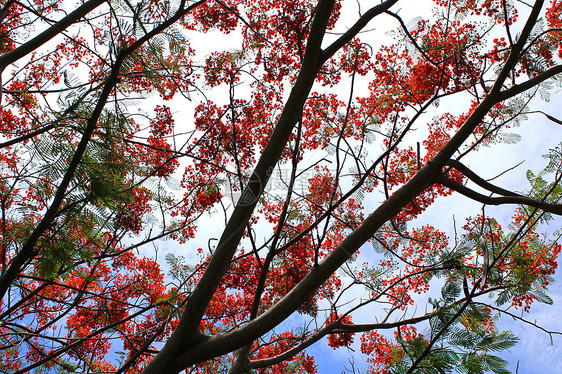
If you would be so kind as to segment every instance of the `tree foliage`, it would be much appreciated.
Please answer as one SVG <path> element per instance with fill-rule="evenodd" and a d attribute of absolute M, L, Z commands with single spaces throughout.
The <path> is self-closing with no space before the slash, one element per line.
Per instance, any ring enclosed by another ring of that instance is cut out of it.
<path fill-rule="evenodd" d="M 505 146 L 533 137 L 551 141 L 549 134 L 537 134 L 532 122 L 540 118 L 555 129 L 562 121 L 541 109 L 562 79 L 562 0 L 522 2 L 507 0 L 434 0 L 420 18 L 402 19 L 402 8 L 412 3 L 326 0 L 257 1 L 233 0 L 0 0 L 0 244 L 0 372 L 231 373 L 316 373 L 316 362 L 306 349 L 325 338 L 331 348 L 360 347 L 373 373 L 506 373 L 507 363 L 499 353 L 516 345 L 518 337 L 495 326 L 500 317 L 524 318 L 534 302 L 552 303 L 547 293 L 561 249 L 559 229 L 548 223 L 562 215 L 562 145 L 547 146 L 527 159 L 546 158 L 545 169 L 523 171 L 524 166 L 501 171 L 475 161 L 475 155 L 495 149 L 494 157 L 504 158 Z M 447 208 L 449 226 L 443 228 L 430 209 L 450 201 L 449 195 L 462 196 L 466 204 Z M 496 181 L 489 169 L 510 177 Z M 526 178 L 528 185 L 505 183 Z M 452 210 L 466 221 L 456 224 Z"/>

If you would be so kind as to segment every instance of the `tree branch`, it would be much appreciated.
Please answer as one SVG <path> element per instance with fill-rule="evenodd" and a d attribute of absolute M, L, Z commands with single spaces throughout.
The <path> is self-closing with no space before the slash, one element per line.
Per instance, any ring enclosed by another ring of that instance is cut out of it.
<path fill-rule="evenodd" d="M 146 368 L 144 373 L 161 373 L 164 367 L 170 372 L 177 372 L 190 365 L 194 356 L 186 353 L 186 347 L 197 346 L 197 342 L 210 341 L 199 333 L 199 325 L 207 306 L 228 268 L 235 253 L 246 226 L 274 168 L 298 120 L 301 116 L 302 109 L 321 66 L 321 45 L 335 0 L 321 0 L 318 5 L 316 14 L 313 21 L 301 69 L 281 115 L 268 143 L 225 228 L 208 267 L 189 298 L 184 312 L 176 330 L 162 350 Z M 245 342 L 236 341 L 237 349 L 252 341 L 244 338 Z M 199 353 L 207 356 L 208 347 Z M 213 348 L 221 350 L 220 345 Z"/>
<path fill-rule="evenodd" d="M 371 8 L 348 30 L 334 42 L 323 51 L 322 56 L 322 63 L 326 61 L 330 58 L 341 48 L 350 41 L 375 17 L 385 12 L 399 0 L 388 0 L 380 4 Z"/>
<path fill-rule="evenodd" d="M 35 50 L 62 32 L 71 25 L 89 13 L 93 10 L 107 1 L 108 0 L 90 0 L 85 3 L 39 35 L 18 47 L 0 56 L 0 74 L 9 65 Z"/>
<path fill-rule="evenodd" d="M 226 270 L 235 251 L 242 234 L 242 230 L 256 203 L 254 201 L 249 209 L 239 203 L 222 237 L 223 247 L 217 250 L 211 262 L 214 266 L 210 266 L 196 288 L 198 298 L 190 297 L 188 307 L 177 329 L 161 352 L 146 369 L 144 373 L 157 373 L 166 368 L 169 372 L 178 371 L 191 365 L 221 355 L 239 348 L 249 343 L 279 324 L 294 312 L 296 308 L 304 302 L 383 225 L 422 192 L 436 181 L 446 163 L 473 132 L 490 110 L 499 100 L 499 94 L 505 80 L 515 65 L 542 7 L 543 0 L 537 0 L 518 41 L 514 46 L 494 85 L 484 99 L 473 111 L 463 125 L 434 158 L 418 171 L 415 175 L 384 202 L 356 229 L 322 261 L 315 267 L 284 297 L 272 307 L 254 320 L 235 330 L 219 336 L 207 337 L 199 333 L 199 322 L 206 306 Z M 285 122 L 290 117 L 287 112 L 302 109 L 302 105 L 296 106 L 297 97 L 300 104 L 305 102 L 307 93 L 315 77 L 303 76 L 308 55 L 313 52 L 308 47 L 305 56 L 305 63 L 273 135 L 261 158 L 241 200 L 246 196 L 256 200 L 263 190 L 259 175 L 269 176 L 262 165 L 274 165 L 280 152 L 272 155 L 269 149 L 272 143 L 283 139 L 278 152 L 282 149 L 288 136 L 280 139 L 280 128 L 291 125 Z M 308 66 L 306 71 L 311 74 L 318 69 Z M 303 92 L 301 87 L 306 83 L 308 89 Z M 311 39 L 316 31 L 313 23 Z M 324 8 L 321 2 L 318 8 L 321 12 Z M 285 134 L 290 134 L 291 127 L 285 130 Z"/>
<path fill-rule="evenodd" d="M 506 196 L 521 196 L 516 193 L 496 186 L 488 182 L 479 176 L 466 166 L 460 162 L 456 160 L 449 160 L 446 164 L 447 166 L 451 166 L 458 170 L 472 181 L 481 187 L 486 189 L 494 193 Z"/>
<path fill-rule="evenodd" d="M 501 197 L 492 197 L 481 194 L 463 185 L 444 176 L 437 179 L 437 182 L 463 195 L 481 203 L 489 205 L 516 204 L 526 205 L 541 209 L 541 210 L 558 215 L 562 215 L 562 204 L 554 204 L 546 203 L 507 191 L 511 194 Z M 498 188 L 497 189 L 505 191 L 505 190 Z"/>
<path fill-rule="evenodd" d="M 12 281 L 16 278 L 24 264 L 32 258 L 35 254 L 37 241 L 50 226 L 58 214 L 59 209 L 64 199 L 67 190 L 81 161 L 83 155 L 97 126 L 97 122 L 115 86 L 119 81 L 119 72 L 125 59 L 145 42 L 173 24 L 183 16 L 193 9 L 207 0 L 201 0 L 186 9 L 181 9 L 172 17 L 153 29 L 147 34 L 119 53 L 103 88 L 97 103 L 88 120 L 80 141 L 77 146 L 51 203 L 45 214 L 41 220 L 24 243 L 9 267 L 0 278 L 0 300 L 8 290 Z"/>
<path fill-rule="evenodd" d="M 514 96 L 532 88 L 537 86 L 537 85 L 554 76 L 562 73 L 562 65 L 557 65 L 522 83 L 513 86 L 500 92 L 499 99 L 501 101 L 508 99 Z"/>
<path fill-rule="evenodd" d="M 438 313 L 433 312 L 422 316 L 389 323 L 355 324 L 345 324 L 337 321 L 321 329 L 315 334 L 298 345 L 276 356 L 258 360 L 254 360 L 249 363 L 249 368 L 252 369 L 264 368 L 285 361 L 294 356 L 318 341 L 330 333 L 334 333 L 363 332 L 378 329 L 391 329 L 402 326 L 421 322 L 431 318 Z"/>

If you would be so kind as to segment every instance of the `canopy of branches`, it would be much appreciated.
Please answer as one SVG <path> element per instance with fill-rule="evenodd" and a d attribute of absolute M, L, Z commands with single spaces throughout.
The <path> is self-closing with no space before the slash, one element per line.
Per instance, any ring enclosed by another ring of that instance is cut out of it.
<path fill-rule="evenodd" d="M 499 318 L 517 318 L 522 323 L 534 302 L 552 303 L 547 290 L 556 269 L 561 246 L 562 111 L 546 104 L 562 83 L 562 0 L 459 0 L 409 1 L 317 0 L 0 0 L 0 373 L 317 373 L 317 358 L 306 350 L 314 344 L 360 350 L 371 373 L 506 373 L 508 365 L 500 352 L 515 345 L 518 337 L 495 326 Z M 524 154 L 514 154 L 510 147 L 533 140 L 537 146 Z M 536 131 L 539 120 L 547 131 Z"/>

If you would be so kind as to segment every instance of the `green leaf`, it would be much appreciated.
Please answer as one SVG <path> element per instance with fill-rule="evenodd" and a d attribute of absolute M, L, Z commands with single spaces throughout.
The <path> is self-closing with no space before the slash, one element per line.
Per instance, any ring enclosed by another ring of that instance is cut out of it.
<path fill-rule="evenodd" d="M 545 304 L 552 305 L 553 301 L 551 297 L 549 296 L 544 292 L 540 290 L 530 290 L 526 293 L 533 297 L 538 301 Z"/>

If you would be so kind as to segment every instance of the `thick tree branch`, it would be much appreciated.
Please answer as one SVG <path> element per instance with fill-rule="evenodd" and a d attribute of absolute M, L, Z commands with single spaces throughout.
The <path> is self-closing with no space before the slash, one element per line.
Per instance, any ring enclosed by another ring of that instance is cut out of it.
<path fill-rule="evenodd" d="M 321 45 L 334 3 L 334 0 L 321 0 L 318 5 L 316 14 L 311 29 L 301 69 L 287 102 L 271 137 L 261 156 L 259 161 L 220 239 L 213 256 L 205 272 L 190 296 L 184 313 L 176 330 L 162 350 L 147 367 L 143 373 L 160 373 L 165 370 L 171 373 L 179 371 L 192 364 L 193 355 L 185 353 L 198 342 L 209 341 L 199 333 L 199 325 L 207 306 L 230 264 L 246 226 L 274 168 L 302 112 L 303 107 L 321 65 Z M 252 341 L 248 339 L 245 343 L 240 344 L 235 348 L 239 348 Z"/>
<path fill-rule="evenodd" d="M 500 92 L 499 100 L 502 101 L 510 98 L 528 90 L 534 87 L 558 74 L 562 74 L 562 65 L 557 65 L 520 84 L 516 85 L 504 90 Z"/>
<path fill-rule="evenodd" d="M 0 74 L 9 65 L 37 49 L 62 32 L 67 28 L 107 1 L 108 0 L 89 0 L 78 8 L 37 36 L 18 47 L 0 56 Z"/>
<path fill-rule="evenodd" d="M 387 0 L 380 4 L 371 8 L 364 14 L 360 18 L 355 24 L 334 42 L 323 51 L 322 56 L 322 63 L 326 61 L 330 58 L 340 49 L 351 40 L 373 19 L 377 16 L 385 12 L 398 2 L 398 0 Z"/>
<path fill-rule="evenodd" d="M 451 166 L 458 170 L 472 181 L 481 187 L 490 191 L 494 193 L 506 196 L 521 196 L 513 192 L 494 185 L 485 180 L 479 176 L 466 166 L 460 162 L 456 160 L 449 160 L 446 164 L 447 166 Z"/>
<path fill-rule="evenodd" d="M 509 195 L 502 197 L 492 197 L 481 194 L 455 181 L 443 176 L 437 179 L 437 182 L 463 195 L 481 203 L 489 205 L 516 204 L 526 205 L 541 209 L 547 212 L 559 215 L 562 215 L 562 204 L 554 204 L 546 203 L 527 197 L 510 192 Z"/>

